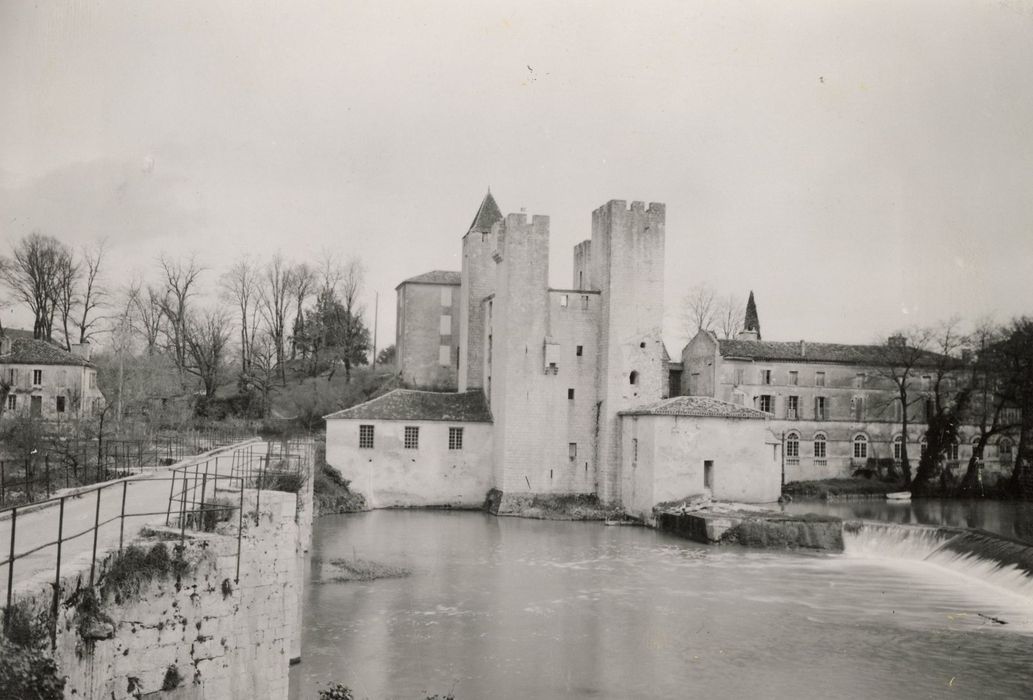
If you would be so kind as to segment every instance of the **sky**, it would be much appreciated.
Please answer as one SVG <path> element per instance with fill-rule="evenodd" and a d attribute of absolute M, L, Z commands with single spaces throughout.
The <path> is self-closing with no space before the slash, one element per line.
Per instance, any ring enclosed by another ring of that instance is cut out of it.
<path fill-rule="evenodd" d="M 107 238 L 109 286 L 155 277 L 157 255 L 198 255 L 210 291 L 222 270 L 242 255 L 319 261 L 329 254 L 361 257 L 367 269 L 366 300 L 370 310 L 379 291 L 379 345 L 393 341 L 395 285 L 429 269 L 460 269 L 461 238 L 489 186 L 503 211 L 551 215 L 550 282 L 570 287 L 573 245 L 590 236 L 591 211 L 611 199 L 666 202 L 665 339 L 675 354 L 684 342 L 683 298 L 690 287 L 705 282 L 725 293 L 755 293 L 765 339 L 871 343 L 897 329 L 958 316 L 969 321 L 1033 312 L 1033 1 L 898 0 L 667 2 L 210 2 L 4 0 L 0 5 L 0 251 L 36 229 L 77 247 Z M 8 309 L 4 324 L 25 326 L 24 315 Z"/>

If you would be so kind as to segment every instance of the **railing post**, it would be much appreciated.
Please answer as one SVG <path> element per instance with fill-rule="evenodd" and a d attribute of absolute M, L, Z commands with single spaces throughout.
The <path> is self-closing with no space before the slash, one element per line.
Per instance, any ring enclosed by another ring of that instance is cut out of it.
<path fill-rule="evenodd" d="M 8 578 L 7 597 L 4 618 L 4 631 L 7 632 L 11 616 L 13 589 L 13 569 L 15 558 L 15 544 L 16 534 L 17 508 L 13 508 L 11 514 L 11 532 L 9 554 L 9 565 Z M 238 545 L 238 570 L 237 575 L 239 579 L 239 542 Z"/>
<path fill-rule="evenodd" d="M 60 576 L 63 534 L 63 524 L 65 501 L 65 497 L 61 497 L 59 507 L 59 523 L 57 543 L 54 594 L 52 608 L 52 621 L 51 634 L 52 650 L 56 648 L 56 640 L 61 581 Z"/>
<path fill-rule="evenodd" d="M 95 512 L 95 520 L 93 534 L 92 554 L 89 584 L 92 588 L 95 578 L 96 555 L 99 527 L 99 515 L 101 499 L 101 494 L 103 487 L 97 489 L 97 494 Z"/>
<path fill-rule="evenodd" d="M 120 526 L 119 549 L 120 554 L 123 549 L 124 530 L 125 508 L 128 484 L 127 480 L 123 482 L 123 490 L 121 502 Z"/>
<path fill-rule="evenodd" d="M 244 478 L 242 474 L 240 481 L 240 498 L 238 522 L 238 541 L 235 583 L 239 583 L 242 535 L 243 524 L 244 504 Z M 12 552 L 13 550 L 13 540 L 12 542 Z"/>
<path fill-rule="evenodd" d="M 50 476 L 50 470 L 49 451 L 45 455 L 45 486 L 46 498 L 49 499 L 51 491 Z"/>
<path fill-rule="evenodd" d="M 173 469 L 172 474 L 170 481 L 170 491 L 167 510 L 166 521 L 166 527 L 168 527 L 170 523 L 171 510 L 174 493 L 175 484 L 176 480 L 176 471 Z"/>
<path fill-rule="evenodd" d="M 186 512 L 186 495 L 188 488 L 188 476 L 184 470 L 183 483 L 183 496 L 181 502 L 180 515 L 181 537 L 181 546 L 185 545 L 185 534 Z"/>
<path fill-rule="evenodd" d="M 5 464 L 3 460 L 0 460 L 0 505 L 2 505 L 5 501 L 6 482 L 5 479 Z"/>

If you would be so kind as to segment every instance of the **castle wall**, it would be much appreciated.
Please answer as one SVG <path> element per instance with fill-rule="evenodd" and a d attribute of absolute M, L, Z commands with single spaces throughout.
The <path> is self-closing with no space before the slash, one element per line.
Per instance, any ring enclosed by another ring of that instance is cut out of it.
<path fill-rule="evenodd" d="M 591 240 L 586 240 L 577 244 L 574 249 L 573 256 L 573 268 L 572 287 L 577 290 L 592 290 L 597 288 L 593 286 L 591 258 Z"/>
<path fill-rule="evenodd" d="M 492 257 L 497 248 L 498 223 L 490 233 L 471 231 L 465 235 L 462 242 L 463 255 L 459 299 L 459 335 L 462 340 L 459 347 L 458 390 L 463 391 L 484 386 L 485 344 L 485 320 L 483 299 L 493 293 L 495 282 L 495 263 Z"/>
<path fill-rule="evenodd" d="M 600 308 L 598 379 L 600 407 L 598 441 L 599 484 L 598 495 L 605 502 L 620 501 L 620 427 L 617 412 L 658 400 L 662 397 L 664 379 L 662 355 L 663 281 L 665 226 L 665 209 L 663 204 L 651 203 L 648 210 L 642 202 L 633 202 L 629 209 L 624 201 L 613 200 L 594 211 L 591 249 L 593 282 L 601 291 Z"/>
<path fill-rule="evenodd" d="M 407 282 L 398 287 L 398 328 L 396 348 L 402 380 L 413 387 L 455 390 L 457 386 L 460 339 L 460 289 L 459 285 L 426 284 Z M 443 354 L 442 347 L 447 347 L 447 357 Z"/>

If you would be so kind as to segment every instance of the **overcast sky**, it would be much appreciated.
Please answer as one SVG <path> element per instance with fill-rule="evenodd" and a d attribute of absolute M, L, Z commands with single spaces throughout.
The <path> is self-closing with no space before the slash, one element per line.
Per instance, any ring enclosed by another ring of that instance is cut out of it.
<path fill-rule="evenodd" d="M 686 338 L 677 318 L 686 289 L 702 281 L 744 295 L 754 289 L 765 339 L 865 342 L 903 326 L 959 315 L 969 319 L 1033 312 L 1033 2 L 930 1 L 485 3 L 347 2 L 60 2 L 9 0 L 0 3 L 0 234 L 2 247 L 36 229 L 76 245 L 108 236 L 111 282 L 152 273 L 158 252 L 201 254 L 212 286 L 220 268 L 243 253 L 316 259 L 326 249 L 362 256 L 368 270 L 368 298 L 380 291 L 381 346 L 393 340 L 395 284 L 424 270 L 460 268 L 460 240 L 488 186 L 504 210 L 551 215 L 551 282 L 569 287 L 572 245 L 590 235 L 590 211 L 611 198 L 667 203 L 666 334 L 673 353 Z"/>

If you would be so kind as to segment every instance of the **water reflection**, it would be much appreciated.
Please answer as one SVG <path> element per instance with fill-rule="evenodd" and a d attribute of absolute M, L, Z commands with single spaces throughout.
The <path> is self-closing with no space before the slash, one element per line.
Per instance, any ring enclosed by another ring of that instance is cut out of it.
<path fill-rule="evenodd" d="M 942 525 L 980 529 L 1033 544 L 1033 503 L 1025 502 L 982 500 L 962 500 L 919 499 L 908 502 L 898 502 L 882 500 L 870 500 L 835 502 L 801 501 L 785 504 L 783 510 L 790 513 L 820 513 L 846 518 L 856 518 L 903 524 Z"/>

